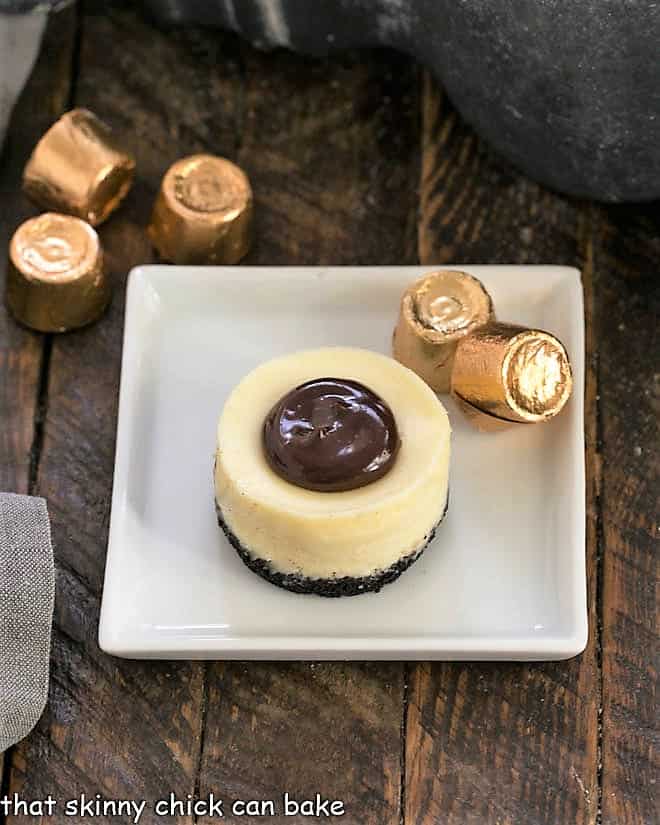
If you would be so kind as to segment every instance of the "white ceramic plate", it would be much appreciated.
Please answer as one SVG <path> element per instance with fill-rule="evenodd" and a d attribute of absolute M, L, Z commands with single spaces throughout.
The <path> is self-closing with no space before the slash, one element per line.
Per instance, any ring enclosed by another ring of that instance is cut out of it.
<path fill-rule="evenodd" d="M 339 599 L 293 594 L 265 582 L 245 567 L 216 525 L 212 472 L 217 417 L 230 390 L 252 368 L 277 354 L 324 345 L 350 345 L 388 352 L 401 292 L 408 283 L 431 268 L 216 268 L 151 266 L 132 271 L 128 291 L 112 513 L 100 631 L 100 647 L 112 654 L 128 657 L 236 659 L 561 659 L 579 653 L 587 642 L 583 410 L 584 351 L 582 293 L 578 271 L 560 267 L 462 266 L 485 282 L 501 319 L 549 329 L 565 343 L 572 361 L 576 389 L 564 412 L 548 424 L 518 427 L 500 434 L 480 434 L 464 421 L 450 399 L 446 399 L 453 429 L 450 511 L 430 548 L 401 578 L 378 593 Z"/>

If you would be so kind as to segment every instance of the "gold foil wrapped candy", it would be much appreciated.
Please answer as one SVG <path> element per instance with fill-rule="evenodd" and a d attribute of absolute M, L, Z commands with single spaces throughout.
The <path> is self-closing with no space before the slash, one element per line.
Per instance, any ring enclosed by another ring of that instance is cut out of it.
<path fill-rule="evenodd" d="M 512 422 L 502 419 L 484 412 L 478 408 L 470 404 L 458 396 L 454 395 L 457 405 L 467 420 L 475 427 L 482 432 L 493 433 L 509 429 L 513 424 Z"/>
<path fill-rule="evenodd" d="M 9 309 L 16 319 L 26 326 L 42 332 L 62 332 L 83 326 L 95 320 L 102 314 L 110 299 L 110 287 L 103 270 L 103 255 L 97 233 L 89 224 L 73 216 L 50 213 L 46 213 L 23 223 L 16 231 L 10 243 L 6 298 Z"/>
<path fill-rule="evenodd" d="M 515 423 L 534 423 L 548 420 L 560 412 L 570 396 L 572 389 L 572 374 L 568 354 L 560 341 L 548 332 L 502 323 L 492 323 L 475 331 L 459 343 L 455 356 L 452 377 L 452 391 L 472 420 L 487 429 L 496 429 L 503 425 Z"/>
<path fill-rule="evenodd" d="M 75 109 L 66 113 L 49 129 L 36 146 L 25 168 L 23 179 L 23 190 L 34 202 L 45 209 L 77 216 L 95 226 L 103 222 L 117 207 L 132 186 L 135 167 L 134 159 L 117 145 L 108 126 L 87 109 Z"/>
<path fill-rule="evenodd" d="M 253 198 L 249 180 L 240 168 L 226 159 L 206 154 L 199 154 L 180 160 L 173 164 L 164 176 L 154 208 L 148 233 L 161 258 L 179 264 L 210 264 L 231 265 L 241 260 L 249 250 L 252 234 Z"/>
<path fill-rule="evenodd" d="M 449 392 L 453 362 L 458 342 L 489 321 L 494 319 L 492 300 L 479 280 L 465 272 L 450 270 L 440 270 L 428 274 L 415 282 L 405 291 L 402 297 L 398 322 L 393 336 L 393 354 L 396 359 L 414 371 L 437 392 Z"/>

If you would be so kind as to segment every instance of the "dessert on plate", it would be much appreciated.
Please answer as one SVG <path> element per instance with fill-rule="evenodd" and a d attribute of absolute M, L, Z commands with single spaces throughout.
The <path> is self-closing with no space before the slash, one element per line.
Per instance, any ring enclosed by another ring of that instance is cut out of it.
<path fill-rule="evenodd" d="M 422 554 L 447 510 L 450 428 L 446 411 L 432 390 L 413 372 L 385 355 L 359 349 L 335 347 L 293 353 L 264 363 L 245 377 L 228 397 L 218 425 L 215 471 L 215 498 L 220 525 L 246 565 L 268 581 L 295 592 L 337 597 L 375 591 L 394 580 Z"/>

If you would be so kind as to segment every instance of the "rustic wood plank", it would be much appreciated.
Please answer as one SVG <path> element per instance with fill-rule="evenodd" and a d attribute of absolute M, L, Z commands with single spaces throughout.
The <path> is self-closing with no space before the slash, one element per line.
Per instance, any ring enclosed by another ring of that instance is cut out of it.
<path fill-rule="evenodd" d="M 52 17 L 45 33 L 42 51 L 29 81 L 14 111 L 6 144 L 0 158 L 0 249 L 6 250 L 11 236 L 18 225 L 37 211 L 21 194 L 22 171 L 32 147 L 54 118 L 64 110 L 70 92 L 75 24 L 75 10 L 71 8 Z M 2 427 L 0 431 L 0 490 L 24 493 L 32 492 L 34 467 L 39 447 L 38 408 L 41 370 L 48 367 L 44 360 L 44 337 L 18 326 L 8 313 L 3 300 L 0 309 L 0 409 L 2 413 Z M 0 291 L 4 297 L 6 256 L 3 251 L 0 267 Z M 10 762 L 0 754 L 0 787 L 2 787 L 3 765 Z"/>
<path fill-rule="evenodd" d="M 658 367 L 660 353 L 659 326 L 660 295 L 657 280 L 660 267 L 660 239 L 658 235 L 659 207 L 625 207 L 598 209 L 594 241 L 594 265 L 598 275 L 597 313 L 603 450 L 602 597 L 603 714 L 602 719 L 602 825 L 649 825 L 658 821 L 657 779 L 660 774 L 656 696 L 658 636 L 658 619 L 656 599 L 659 495 L 658 424 L 660 417 L 660 389 Z"/>
<path fill-rule="evenodd" d="M 281 52 L 266 56 L 244 48 L 244 127 L 237 157 L 252 176 L 258 208 L 258 244 L 250 260 L 262 264 L 338 264 L 415 262 L 414 229 L 418 157 L 416 72 L 407 59 L 388 54 L 350 55 L 316 63 Z M 268 664 L 224 663 L 209 667 L 209 699 L 200 784 L 202 797 L 215 788 L 224 788 L 230 798 L 279 800 L 285 790 L 298 799 L 312 799 L 317 792 L 345 802 L 347 822 L 380 825 L 398 825 L 400 818 L 400 758 L 404 666 L 400 664 L 316 663 Z M 290 822 L 311 821 L 305 817 L 291 817 Z M 244 821 L 228 815 L 227 822 Z"/>
<path fill-rule="evenodd" d="M 250 261 L 261 264 L 382 264 L 416 262 L 415 228 L 418 145 L 416 71 L 408 60 L 389 52 L 339 56 L 327 61 L 309 60 L 282 51 L 267 55 L 243 47 L 243 65 L 246 81 L 243 103 L 243 128 L 237 156 L 254 181 L 258 208 L 257 245 Z"/>
<path fill-rule="evenodd" d="M 596 822 L 598 801 L 597 762 L 598 693 L 597 640 L 595 606 L 598 461 L 595 429 L 596 378 L 593 360 L 595 349 L 592 322 L 588 314 L 587 436 L 588 440 L 588 559 L 591 638 L 586 652 L 573 661 L 542 664 L 420 664 L 411 670 L 407 721 L 406 776 L 406 824 L 481 825 L 488 823 L 537 825 Z M 592 268 L 587 259 L 589 222 L 582 205 L 550 193 L 516 173 L 491 155 L 457 116 L 428 76 L 425 81 L 422 135 L 422 175 L 419 238 L 420 260 L 432 264 L 448 261 L 585 264 L 586 310 L 592 311 Z"/>

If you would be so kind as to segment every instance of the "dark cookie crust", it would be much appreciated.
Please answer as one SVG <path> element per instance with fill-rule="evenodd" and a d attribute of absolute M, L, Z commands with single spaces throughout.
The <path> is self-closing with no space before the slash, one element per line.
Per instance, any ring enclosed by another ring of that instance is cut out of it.
<path fill-rule="evenodd" d="M 243 546 L 224 520 L 220 509 L 216 502 L 218 522 L 231 544 L 247 567 L 262 578 L 277 586 L 295 593 L 310 594 L 332 598 L 358 595 L 369 592 L 379 592 L 383 586 L 394 581 L 418 559 L 433 539 L 437 529 L 443 520 L 448 510 L 448 499 L 442 517 L 428 535 L 420 549 L 400 559 L 393 565 L 384 571 L 367 577 L 311 578 L 294 574 L 284 574 L 273 570 L 266 560 L 252 556 Z"/>

